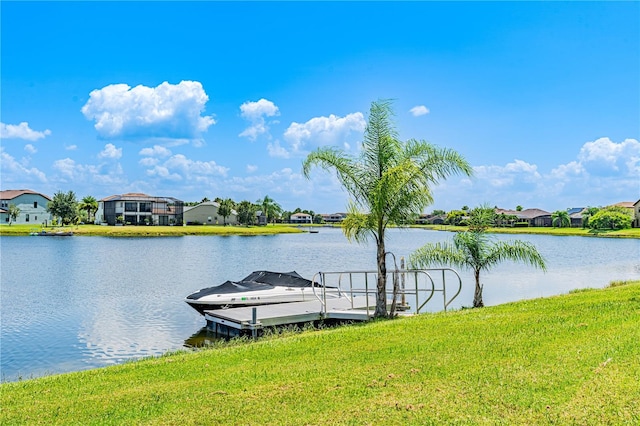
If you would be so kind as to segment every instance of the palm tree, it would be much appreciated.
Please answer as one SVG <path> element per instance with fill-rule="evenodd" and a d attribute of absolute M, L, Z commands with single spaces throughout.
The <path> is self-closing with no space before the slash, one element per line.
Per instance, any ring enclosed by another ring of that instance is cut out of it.
<path fill-rule="evenodd" d="M 321 147 L 309 154 L 303 163 L 303 174 L 309 179 L 312 167 L 317 166 L 329 171 L 335 171 L 338 179 L 351 197 L 346 218 L 342 223 L 343 231 L 348 239 L 360 243 L 372 236 L 377 246 L 377 269 L 378 273 L 375 317 L 387 317 L 386 302 L 386 283 L 387 279 L 385 233 L 388 225 L 405 222 L 434 201 L 430 186 L 453 174 L 472 175 L 472 168 L 461 155 L 452 150 L 439 148 L 425 141 L 411 139 L 406 142 L 399 141 L 392 119 L 391 101 L 372 102 L 359 157 L 354 157 L 335 147 Z"/>
<path fill-rule="evenodd" d="M 98 202 L 94 197 L 89 195 L 84 197 L 79 204 L 78 208 L 82 210 L 86 210 L 87 212 L 87 220 L 91 222 L 91 218 L 92 212 L 96 212 L 98 208 Z"/>
<path fill-rule="evenodd" d="M 21 211 L 19 207 L 18 207 L 14 204 L 10 204 L 9 207 L 8 212 L 10 219 L 9 225 L 11 225 L 13 221 L 16 221 Z"/>
<path fill-rule="evenodd" d="M 558 210 L 558 211 L 553 212 L 551 216 L 552 218 L 552 225 L 555 227 L 566 227 L 570 226 L 571 221 L 569 215 L 567 211 Z"/>
<path fill-rule="evenodd" d="M 473 307 L 480 307 L 484 306 L 482 295 L 483 287 L 480 282 L 480 272 L 488 270 L 502 261 L 507 260 L 522 262 L 546 271 L 546 265 L 544 259 L 533 245 L 527 242 L 517 240 L 492 242 L 484 231 L 467 231 L 456 234 L 453 238 L 453 244 L 445 242 L 425 245 L 414 252 L 410 257 L 410 265 L 415 268 L 422 268 L 437 264 L 446 264 L 473 270 L 475 279 L 475 289 L 473 303 Z"/>
<path fill-rule="evenodd" d="M 256 203 L 261 206 L 263 212 L 267 218 L 267 222 L 271 221 L 275 222 L 275 218 L 283 212 L 282 208 L 279 204 L 275 202 L 276 201 L 267 195 L 261 200 L 257 200 Z"/>

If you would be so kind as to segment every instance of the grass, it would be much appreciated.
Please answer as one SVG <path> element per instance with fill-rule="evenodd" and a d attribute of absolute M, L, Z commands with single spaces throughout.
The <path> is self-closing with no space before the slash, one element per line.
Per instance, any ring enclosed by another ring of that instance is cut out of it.
<path fill-rule="evenodd" d="M 183 352 L 112 367 L 0 385 L 0 424 L 156 424 L 160 425 L 249 424 L 401 424 L 520 425 L 543 424 L 574 425 L 640 424 L 640 281 L 615 284 L 605 289 L 582 291 L 560 296 L 517 302 L 498 306 L 441 313 L 273 337 L 241 344 L 230 344 L 196 352 Z"/>
<path fill-rule="evenodd" d="M 286 233 L 296 233 L 305 232 L 307 228 L 300 228 L 294 225 L 240 226 L 203 225 L 189 226 L 106 226 L 88 224 L 84 225 L 46 228 L 47 232 L 60 230 L 73 231 L 74 235 L 91 236 L 105 236 L 114 237 L 121 236 L 128 237 L 204 235 L 266 235 Z M 17 225 L 0 225 L 0 235 L 29 235 L 32 229 L 40 230 L 41 228 L 28 225 Z"/>
<path fill-rule="evenodd" d="M 597 230 L 578 228 L 564 228 L 542 227 L 516 227 L 512 228 L 506 227 L 498 227 L 494 228 L 489 228 L 487 232 L 493 233 L 514 234 L 535 234 L 544 235 L 567 236 L 581 236 L 600 237 L 623 238 L 640 238 L 640 228 L 633 228 L 618 230 Z M 467 230 L 467 226 L 437 225 L 419 225 L 415 226 L 428 229 L 450 231 L 454 232 Z"/>

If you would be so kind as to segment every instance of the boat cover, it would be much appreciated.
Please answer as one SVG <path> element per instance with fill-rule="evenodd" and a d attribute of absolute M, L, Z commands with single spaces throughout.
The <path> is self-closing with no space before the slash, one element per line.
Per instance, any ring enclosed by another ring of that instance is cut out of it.
<path fill-rule="evenodd" d="M 304 278 L 294 271 L 283 273 L 279 272 L 261 271 L 255 271 L 240 281 L 227 281 L 220 285 L 203 289 L 188 296 L 187 299 L 197 300 L 202 297 L 213 294 L 224 294 L 262 290 L 267 290 L 271 289 L 275 286 L 290 287 L 310 287 L 314 284 L 311 281 Z"/>

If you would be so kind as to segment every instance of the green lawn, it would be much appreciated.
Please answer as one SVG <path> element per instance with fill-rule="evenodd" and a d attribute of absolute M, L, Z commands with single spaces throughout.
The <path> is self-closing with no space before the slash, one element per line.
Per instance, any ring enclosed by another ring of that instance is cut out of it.
<path fill-rule="evenodd" d="M 640 425 L 640 280 L 597 290 L 583 290 L 560 296 L 530 300 L 479 309 L 468 309 L 274 337 L 198 351 L 179 353 L 113 367 L 0 385 L 0 424 L 151 424 L 172 425 L 251 424 L 288 425 L 360 424 L 561 425 Z"/>
<path fill-rule="evenodd" d="M 124 236 L 128 237 L 137 236 L 174 236 L 197 235 L 265 235 L 285 233 L 298 233 L 307 231 L 307 227 L 301 228 L 295 225 L 290 225 L 242 226 L 201 225 L 191 226 L 104 226 L 92 225 L 85 225 L 46 228 L 47 231 L 54 231 L 58 230 L 73 231 L 74 235 L 91 236 Z M 0 225 L 0 235 L 28 235 L 32 229 L 40 230 L 41 228 L 28 225 Z"/>
<path fill-rule="evenodd" d="M 633 228 L 618 230 L 595 230 L 579 228 L 564 228 L 542 227 L 498 227 L 496 228 L 491 228 L 486 232 L 494 233 L 517 234 L 536 234 L 545 235 L 568 236 L 582 236 L 601 237 L 624 238 L 640 238 L 640 228 Z M 417 225 L 414 227 L 424 228 L 433 230 L 454 231 L 452 232 L 464 231 L 469 229 L 465 226 L 437 225 Z"/>

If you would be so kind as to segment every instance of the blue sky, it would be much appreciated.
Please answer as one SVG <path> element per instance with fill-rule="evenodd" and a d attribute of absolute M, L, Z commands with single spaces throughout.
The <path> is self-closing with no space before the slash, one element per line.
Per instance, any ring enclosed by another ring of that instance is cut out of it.
<path fill-rule="evenodd" d="M 303 157 L 318 146 L 335 145 L 357 156 L 371 101 L 394 98 L 395 119 L 401 139 L 416 138 L 459 151 L 475 168 L 475 178 L 449 178 L 433 188 L 436 202 L 425 211 L 457 209 L 486 203 L 504 208 L 535 207 L 551 211 L 573 207 L 602 205 L 640 199 L 640 2 L 466 2 L 352 3 L 94 2 L 1 2 L 1 96 L 0 123 L 1 189 L 30 189 L 52 195 L 57 191 L 74 190 L 79 198 L 133 192 L 198 201 L 204 197 L 254 201 L 269 194 L 287 211 L 298 207 L 324 213 L 346 211 L 347 197 L 333 176 L 317 169 L 309 181 L 300 175 Z"/>

